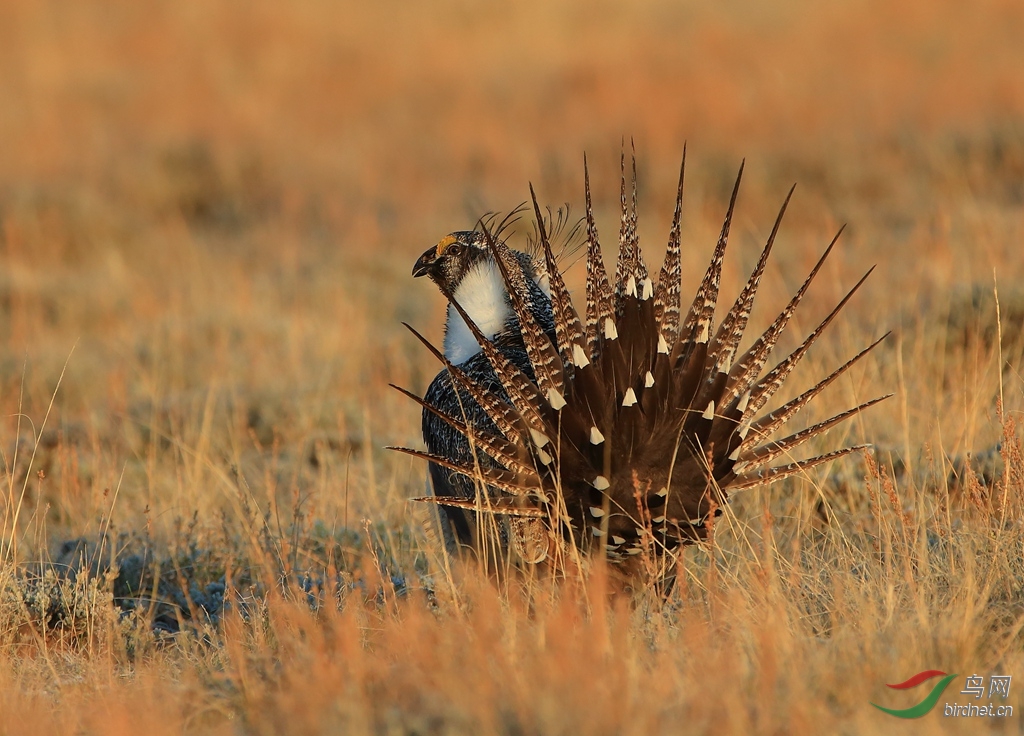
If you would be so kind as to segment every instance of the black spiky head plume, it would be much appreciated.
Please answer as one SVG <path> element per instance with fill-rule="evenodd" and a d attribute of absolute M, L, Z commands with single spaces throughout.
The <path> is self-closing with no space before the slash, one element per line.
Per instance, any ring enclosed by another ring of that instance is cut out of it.
<path fill-rule="evenodd" d="M 454 383 L 480 404 L 496 431 L 486 431 L 417 399 L 494 462 L 485 465 L 403 448 L 396 448 L 477 480 L 480 493 L 476 499 L 434 497 L 426 500 L 511 517 L 514 547 L 530 561 L 558 558 L 568 548 L 599 551 L 631 572 L 646 550 L 660 556 L 707 537 L 710 523 L 732 492 L 787 477 L 865 447 L 856 445 L 783 465 L 774 464 L 802 444 L 887 397 L 871 400 L 794 434 L 772 440 L 785 423 L 880 342 L 880 338 L 806 392 L 768 414 L 759 413 L 809 349 L 865 280 L 870 270 L 792 353 L 762 376 L 772 350 L 838 238 L 831 243 L 783 311 L 743 354 L 738 352 L 759 284 L 792 192 L 786 197 L 754 271 L 719 325 L 714 320 L 726 247 L 743 169 L 739 171 L 712 260 L 687 311 L 681 305 L 680 226 L 685 150 L 665 260 L 655 283 L 641 256 L 637 232 L 635 158 L 632 176 L 632 197 L 628 199 L 623 155 L 620 242 L 613 284 L 608 280 L 594 219 L 585 159 L 586 311 L 581 319 L 559 272 L 536 197 L 531 189 L 539 239 L 549 273 L 553 334 L 541 330 L 522 294 L 522 277 L 506 246 L 484 228 L 483 237 L 501 271 L 521 327 L 529 368 L 518 367 L 480 333 L 450 292 L 445 295 L 471 327 L 503 390 L 503 397 L 445 360 Z"/>

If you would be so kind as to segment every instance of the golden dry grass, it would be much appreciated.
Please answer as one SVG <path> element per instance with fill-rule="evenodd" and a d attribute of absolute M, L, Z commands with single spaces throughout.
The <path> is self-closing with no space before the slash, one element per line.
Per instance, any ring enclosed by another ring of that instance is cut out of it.
<path fill-rule="evenodd" d="M 976 732 L 977 722 L 931 714 L 913 724 L 879 714 L 868 701 L 909 705 L 883 686 L 924 669 L 1024 677 L 1024 472 L 1014 433 L 1024 406 L 1024 76 L 1024 9 L 1014 1 L 813 3 L 633 3 L 432 3 L 107 2 L 53 3 L 0 3 L 0 442 L 6 469 L 0 542 L 0 733 L 831 733 Z M 670 602 L 609 600 L 599 572 L 562 586 L 482 583 L 473 570 L 445 570 L 424 510 L 405 500 L 422 492 L 425 467 L 380 447 L 418 442 L 419 411 L 386 386 L 390 381 L 422 391 L 437 367 L 400 326 L 403 319 L 439 338 L 443 303 L 429 285 L 409 279 L 413 259 L 441 235 L 524 200 L 530 179 L 547 202 L 582 201 L 582 151 L 589 152 L 602 232 L 614 234 L 620 136 L 635 137 L 640 165 L 642 243 L 653 261 L 666 233 L 680 148 L 690 141 L 684 261 L 695 284 L 715 238 L 738 160 L 748 158 L 725 287 L 735 291 L 791 182 L 799 184 L 756 311 L 754 328 L 767 323 L 842 221 L 851 225 L 792 328 L 792 345 L 872 263 L 878 270 L 794 379 L 796 391 L 889 328 L 895 332 L 874 358 L 826 395 L 807 421 L 887 390 L 897 395 L 827 440 L 875 442 L 879 466 L 849 459 L 811 477 L 738 497 L 711 547 L 689 551 L 681 587 Z M 987 451 L 1002 438 L 1006 473 L 950 483 L 953 460 Z M 1020 732 L 1020 714 L 983 727 Z M 1008 701 L 1020 712 L 1020 681 Z"/>

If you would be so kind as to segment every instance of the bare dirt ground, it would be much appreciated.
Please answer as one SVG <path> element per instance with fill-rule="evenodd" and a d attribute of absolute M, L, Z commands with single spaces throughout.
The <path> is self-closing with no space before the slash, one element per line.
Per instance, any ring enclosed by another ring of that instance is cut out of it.
<path fill-rule="evenodd" d="M 77 2 L 0 3 L 0 440 L 6 481 L 0 499 L 0 734 L 329 733 L 848 733 L 1021 732 L 1023 680 L 1011 686 L 1012 718 L 943 718 L 967 674 L 1024 676 L 1024 470 L 1017 430 L 1024 398 L 1024 5 L 998 0 L 975 2 L 752 3 L 600 2 L 439 3 Z M 400 325 L 404 319 L 439 340 L 445 305 L 431 285 L 409 277 L 414 258 L 445 234 L 524 201 L 531 180 L 544 202 L 582 207 L 582 153 L 588 152 L 601 231 L 615 233 L 620 141 L 637 142 L 642 245 L 656 265 L 667 235 L 680 151 L 689 142 L 683 259 L 695 289 L 717 234 L 736 167 L 748 161 L 724 282 L 730 299 L 754 261 L 789 185 L 798 184 L 751 326 L 771 320 L 842 222 L 850 225 L 790 330 L 794 346 L 871 264 L 878 269 L 799 371 L 788 394 L 806 388 L 875 337 L 894 332 L 874 356 L 823 396 L 807 423 L 883 392 L 896 396 L 827 438 L 817 449 L 870 441 L 877 451 L 737 498 L 709 545 L 690 550 L 671 600 L 609 598 L 600 569 L 557 586 L 517 577 L 488 583 L 474 569 L 447 568 L 421 506 L 425 466 L 381 447 L 419 444 L 419 409 L 388 387 L 390 382 L 422 391 L 439 366 Z M 899 693 L 884 686 L 929 668 L 959 674 L 933 712 L 912 723 L 879 713 L 869 702 L 906 708 L 924 688 Z"/>

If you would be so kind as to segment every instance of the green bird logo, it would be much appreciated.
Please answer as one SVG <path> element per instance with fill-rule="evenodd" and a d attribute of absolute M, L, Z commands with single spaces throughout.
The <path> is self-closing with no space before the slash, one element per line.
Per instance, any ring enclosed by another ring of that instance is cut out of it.
<path fill-rule="evenodd" d="M 932 709 L 945 689 L 958 674 L 950 674 L 937 670 L 926 670 L 918 673 L 902 683 L 896 684 L 886 684 L 889 688 L 901 690 L 913 688 L 928 680 L 940 676 L 944 677 L 932 689 L 926 697 L 914 706 L 904 709 L 894 709 L 871 703 L 875 707 L 888 714 L 900 718 L 909 719 L 922 717 Z"/>

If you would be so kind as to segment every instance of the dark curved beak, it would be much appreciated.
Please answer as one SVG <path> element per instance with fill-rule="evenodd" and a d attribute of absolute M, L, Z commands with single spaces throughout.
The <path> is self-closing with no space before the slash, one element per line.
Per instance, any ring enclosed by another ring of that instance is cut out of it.
<path fill-rule="evenodd" d="M 436 265 L 438 260 L 437 255 L 437 246 L 433 246 L 421 255 L 414 265 L 412 272 L 412 277 L 420 277 L 428 274 Z"/>

